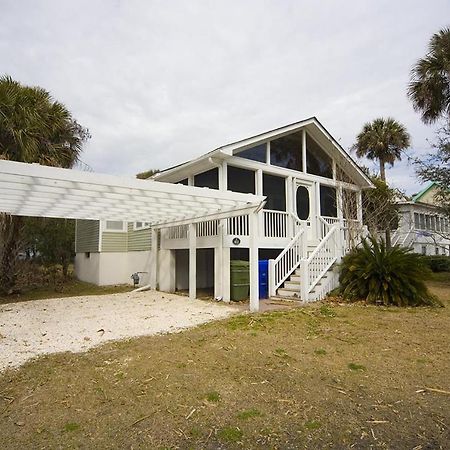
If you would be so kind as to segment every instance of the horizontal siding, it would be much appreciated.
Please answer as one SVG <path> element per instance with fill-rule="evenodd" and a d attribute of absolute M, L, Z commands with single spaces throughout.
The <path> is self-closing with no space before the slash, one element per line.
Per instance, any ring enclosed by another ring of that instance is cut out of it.
<path fill-rule="evenodd" d="M 99 221 L 91 220 L 76 220 L 76 247 L 75 249 L 76 253 L 94 252 L 98 252 L 99 246 Z"/>
<path fill-rule="evenodd" d="M 102 235 L 101 252 L 127 252 L 127 233 L 123 232 L 103 232 Z"/>
<path fill-rule="evenodd" d="M 147 251 L 151 249 L 151 229 L 146 229 L 134 231 L 133 227 L 133 223 L 128 223 L 128 251 Z"/>

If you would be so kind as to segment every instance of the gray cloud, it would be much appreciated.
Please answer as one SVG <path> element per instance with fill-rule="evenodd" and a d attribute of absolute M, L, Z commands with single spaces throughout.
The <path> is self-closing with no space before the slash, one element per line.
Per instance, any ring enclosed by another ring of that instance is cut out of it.
<path fill-rule="evenodd" d="M 69 107 L 80 122 L 90 128 L 93 137 L 86 147 L 82 159 L 96 171 L 130 175 L 148 168 L 162 168 L 187 160 L 228 142 L 316 115 L 345 148 L 349 148 L 364 122 L 379 116 L 392 116 L 406 125 L 412 136 L 414 155 L 422 155 L 430 149 L 426 139 L 433 139 L 434 128 L 423 125 L 406 97 L 409 69 L 425 53 L 428 40 L 435 31 L 449 24 L 443 20 L 450 17 L 450 2 L 437 0 L 425 4 L 421 1 L 258 1 L 169 1 L 2 1 L 0 24 L 0 54 L 3 71 L 24 83 L 43 86 Z M 413 168 L 403 161 L 388 171 L 388 177 L 394 184 L 410 193 L 419 190 Z"/>

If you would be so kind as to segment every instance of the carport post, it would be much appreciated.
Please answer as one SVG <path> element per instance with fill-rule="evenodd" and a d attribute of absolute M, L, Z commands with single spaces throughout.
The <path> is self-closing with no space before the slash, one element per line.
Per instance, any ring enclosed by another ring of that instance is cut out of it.
<path fill-rule="evenodd" d="M 152 289 L 156 290 L 157 286 L 158 261 L 158 230 L 153 227 L 151 229 L 151 260 L 152 264 L 150 270 L 150 284 Z"/>
<path fill-rule="evenodd" d="M 196 225 L 192 223 L 188 225 L 189 243 L 189 299 L 196 299 Z"/>
<path fill-rule="evenodd" d="M 259 312 L 259 288 L 258 253 L 257 239 L 258 237 L 258 216 L 256 211 L 249 214 L 249 249 L 250 271 L 250 312 Z"/>

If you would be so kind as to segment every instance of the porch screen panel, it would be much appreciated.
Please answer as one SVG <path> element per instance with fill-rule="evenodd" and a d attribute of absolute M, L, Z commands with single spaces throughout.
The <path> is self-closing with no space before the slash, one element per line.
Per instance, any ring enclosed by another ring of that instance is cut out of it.
<path fill-rule="evenodd" d="M 270 163 L 277 166 L 295 170 L 302 171 L 302 131 L 301 131 L 275 139 L 270 142 Z"/>
<path fill-rule="evenodd" d="M 332 178 L 332 159 L 328 155 L 319 145 L 316 141 L 307 134 L 306 137 L 306 155 L 307 173 L 324 177 L 328 178 Z"/>
<path fill-rule="evenodd" d="M 357 193 L 346 189 L 344 189 L 342 193 L 343 196 L 342 201 L 342 211 L 344 219 L 357 219 Z"/>
<path fill-rule="evenodd" d="M 255 194 L 255 172 L 250 170 L 235 167 L 231 166 L 227 166 L 227 184 L 228 190 L 235 192 L 248 193 Z"/>
<path fill-rule="evenodd" d="M 286 187 L 285 178 L 275 176 L 263 173 L 263 195 L 267 197 L 265 209 L 271 210 L 286 211 Z"/>
<path fill-rule="evenodd" d="M 212 189 L 219 189 L 219 185 L 218 168 L 215 168 L 194 176 L 194 185 L 197 187 L 206 187 Z"/>
<path fill-rule="evenodd" d="M 336 193 L 336 189 L 330 186 L 320 185 L 320 207 L 321 215 L 327 217 L 337 217 Z"/>
<path fill-rule="evenodd" d="M 267 153 L 267 145 L 268 144 L 264 143 L 257 146 L 242 151 L 238 151 L 233 155 L 243 158 L 255 161 L 260 162 L 266 163 Z"/>

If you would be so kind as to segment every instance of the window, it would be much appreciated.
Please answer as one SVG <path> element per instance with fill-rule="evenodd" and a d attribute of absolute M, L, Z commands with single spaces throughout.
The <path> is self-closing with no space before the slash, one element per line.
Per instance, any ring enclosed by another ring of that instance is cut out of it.
<path fill-rule="evenodd" d="M 212 189 L 219 189 L 218 168 L 215 168 L 208 171 L 195 175 L 194 180 L 194 186 L 201 187 L 206 187 Z"/>
<path fill-rule="evenodd" d="M 420 220 L 419 215 L 418 213 L 414 213 L 414 223 L 415 229 L 420 229 Z"/>
<path fill-rule="evenodd" d="M 135 231 L 142 230 L 142 229 L 146 229 L 150 228 L 151 225 L 150 222 L 135 222 L 133 227 Z"/>
<path fill-rule="evenodd" d="M 425 225 L 426 223 L 425 228 L 426 230 L 430 230 L 431 226 L 430 225 L 430 217 L 429 215 L 425 215 Z"/>
<path fill-rule="evenodd" d="M 330 186 L 320 185 L 320 207 L 321 215 L 327 217 L 337 217 L 336 194 L 336 189 Z"/>
<path fill-rule="evenodd" d="M 302 171 L 302 131 L 301 131 L 273 140 L 270 144 L 270 163 L 277 166 L 295 170 Z"/>
<path fill-rule="evenodd" d="M 426 245 L 422 245 L 421 251 L 422 253 L 422 255 L 426 255 Z"/>
<path fill-rule="evenodd" d="M 105 223 L 104 231 L 117 232 L 122 232 L 127 231 L 126 228 L 126 222 L 120 221 L 116 221 L 106 220 Z"/>
<path fill-rule="evenodd" d="M 310 214 L 310 207 L 309 190 L 304 186 L 298 186 L 296 193 L 296 207 L 297 215 L 300 220 L 307 220 Z"/>
<path fill-rule="evenodd" d="M 306 139 L 306 159 L 307 173 L 324 177 L 328 178 L 332 178 L 332 159 L 328 155 L 316 142 L 316 141 L 307 134 Z"/>
<path fill-rule="evenodd" d="M 179 181 L 177 184 L 188 185 L 188 179 L 186 178 L 184 179 Z"/>
<path fill-rule="evenodd" d="M 425 228 L 425 216 L 424 214 L 420 214 L 419 216 L 420 218 L 420 229 L 424 230 Z"/>
<path fill-rule="evenodd" d="M 260 162 L 266 163 L 267 151 L 267 145 L 268 144 L 264 143 L 257 146 L 241 151 L 236 151 L 235 156 L 255 161 Z"/>
<path fill-rule="evenodd" d="M 255 194 L 255 172 L 250 170 L 229 166 L 227 168 L 227 189 L 234 192 L 249 193 Z"/>
<path fill-rule="evenodd" d="M 286 211 L 286 193 L 285 178 L 275 176 L 263 173 L 263 195 L 267 197 L 265 209 L 282 211 Z"/>
<path fill-rule="evenodd" d="M 435 255 L 439 255 L 439 247 L 435 247 Z"/>

